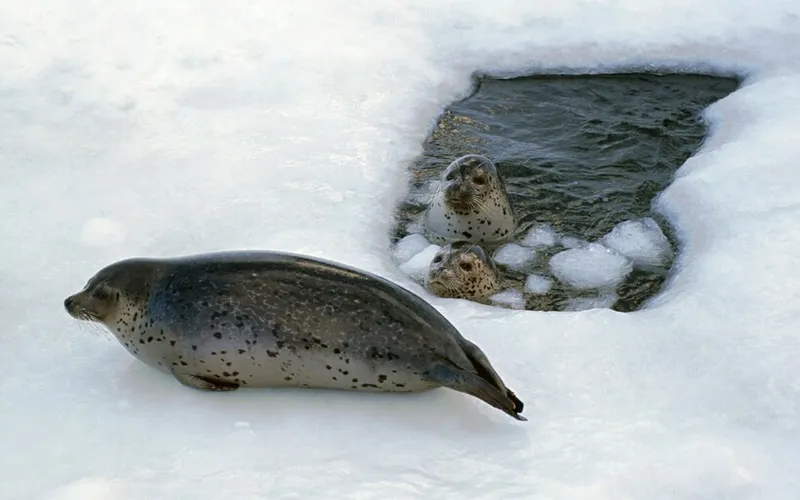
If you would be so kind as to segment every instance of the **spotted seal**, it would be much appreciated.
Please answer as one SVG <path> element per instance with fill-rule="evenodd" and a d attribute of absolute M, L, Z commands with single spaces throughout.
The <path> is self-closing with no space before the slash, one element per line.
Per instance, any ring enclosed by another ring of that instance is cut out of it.
<path fill-rule="evenodd" d="M 425 281 L 425 287 L 432 293 L 445 298 L 484 299 L 499 291 L 501 284 L 500 272 L 492 259 L 480 245 L 461 241 L 443 246 L 432 259 Z"/>
<path fill-rule="evenodd" d="M 265 251 L 215 253 L 171 258 L 131 258 L 114 263 L 97 272 L 81 291 L 65 299 L 64 306 L 71 317 L 103 324 L 136 359 L 172 375 L 185 386 L 207 391 L 228 391 L 243 387 L 306 387 L 390 392 L 424 391 L 442 386 L 474 396 L 521 421 L 523 404 L 505 385 L 480 348 L 462 336 L 448 320 L 420 297 L 381 277 L 337 263 L 295 254 Z"/>
<path fill-rule="evenodd" d="M 427 235 L 435 241 L 447 243 L 459 240 L 492 245 L 504 243 L 513 237 L 517 223 L 515 213 L 508 197 L 504 182 L 492 161 L 485 156 L 474 154 L 469 154 L 456 159 L 442 173 L 440 184 L 425 212 L 423 219 Z"/>

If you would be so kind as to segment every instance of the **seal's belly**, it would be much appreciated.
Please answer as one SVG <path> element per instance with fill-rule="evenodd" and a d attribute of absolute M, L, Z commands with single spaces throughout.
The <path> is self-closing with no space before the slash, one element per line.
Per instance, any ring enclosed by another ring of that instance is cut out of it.
<path fill-rule="evenodd" d="M 320 345 L 312 341 L 308 343 L 280 342 L 262 337 L 254 342 L 234 335 L 225 336 L 226 332 L 217 332 L 222 334 L 222 338 L 217 338 L 212 334 L 210 339 L 185 343 L 178 368 L 189 373 L 213 378 L 247 387 L 306 387 L 389 392 L 408 392 L 432 389 L 438 385 L 426 380 L 420 370 L 411 362 L 405 362 L 401 359 L 391 361 L 367 359 L 362 353 L 355 350 Z"/>

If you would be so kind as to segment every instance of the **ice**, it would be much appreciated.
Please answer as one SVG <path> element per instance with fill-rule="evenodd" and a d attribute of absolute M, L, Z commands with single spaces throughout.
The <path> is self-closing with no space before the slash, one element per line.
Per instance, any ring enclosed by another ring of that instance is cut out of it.
<path fill-rule="evenodd" d="M 562 310 L 567 311 L 581 311 L 599 308 L 610 308 L 616 301 L 618 297 L 616 293 L 610 291 L 606 291 L 596 296 L 590 297 L 574 297 L 566 300 Z"/>
<path fill-rule="evenodd" d="M 597 243 L 591 243 L 584 247 L 569 249 L 558 253 L 551 258 L 549 264 L 551 270 L 557 279 L 578 289 L 583 289 L 613 287 L 617 286 L 633 270 L 630 260 L 616 253 Z"/>
<path fill-rule="evenodd" d="M 0 238 L 0 498 L 11 500 L 85 499 L 158 500 L 320 498 L 772 499 L 800 499 L 800 384 L 800 269 L 797 264 L 800 172 L 800 3 L 780 0 L 675 0 L 595 2 L 446 1 L 258 2 L 103 2 L 0 2 Z M 748 77 L 741 89 L 707 109 L 711 134 L 652 207 L 674 227 L 681 246 L 669 279 L 647 308 L 629 314 L 606 309 L 571 312 L 518 311 L 431 296 L 398 269 L 390 255 L 394 208 L 408 190 L 408 165 L 421 155 L 423 142 L 445 105 L 469 95 L 474 71 L 510 76 L 531 73 L 602 73 L 638 71 L 736 73 Z M 133 256 L 170 256 L 234 248 L 262 248 L 311 253 L 377 273 L 423 295 L 469 339 L 482 347 L 498 372 L 524 402 L 528 422 L 517 422 L 473 398 L 445 390 L 398 395 L 302 390 L 244 390 L 223 394 L 198 393 L 136 361 L 118 344 L 67 317 L 60 303 L 106 263 Z M 117 230 L 83 228 L 93 217 L 116 222 Z"/>
<path fill-rule="evenodd" d="M 578 248 L 588 245 L 586 241 L 569 235 L 560 237 L 560 244 L 565 247 L 569 249 Z"/>
<path fill-rule="evenodd" d="M 431 262 L 441 247 L 434 244 L 430 244 L 399 267 L 401 271 L 416 281 L 422 280 L 427 274 Z"/>
<path fill-rule="evenodd" d="M 614 251 L 631 259 L 637 264 L 641 264 L 649 266 L 664 266 L 672 255 L 672 250 L 668 240 L 655 220 L 649 217 L 641 219 L 625 221 L 618 224 L 606 235 L 602 238 L 601 243 Z"/>
<path fill-rule="evenodd" d="M 515 270 L 520 270 L 532 264 L 536 257 L 536 252 L 533 250 L 515 243 L 507 243 L 498 249 L 493 256 L 495 263 Z"/>
<path fill-rule="evenodd" d="M 552 280 L 544 276 L 538 275 L 533 274 L 526 277 L 525 286 L 525 291 L 529 293 L 536 294 L 546 294 L 550 289 L 552 285 Z"/>
<path fill-rule="evenodd" d="M 488 300 L 496 305 L 504 306 L 513 309 L 524 309 L 525 305 L 525 301 L 522 292 L 516 289 L 507 289 L 491 295 Z"/>
<path fill-rule="evenodd" d="M 552 246 L 556 244 L 558 240 L 558 236 L 554 229 L 549 224 L 537 224 L 530 229 L 521 243 L 523 245 L 535 248 L 543 248 Z"/>
<path fill-rule="evenodd" d="M 414 256 L 421 252 L 430 245 L 426 238 L 421 234 L 410 234 L 397 242 L 394 248 L 394 254 L 395 261 L 399 264 L 405 263 Z"/>

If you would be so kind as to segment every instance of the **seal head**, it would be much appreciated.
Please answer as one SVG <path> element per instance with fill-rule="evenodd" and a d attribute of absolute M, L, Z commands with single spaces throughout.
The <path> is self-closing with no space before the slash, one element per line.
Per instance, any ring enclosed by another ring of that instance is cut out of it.
<path fill-rule="evenodd" d="M 500 287 L 501 279 L 499 271 L 491 258 L 480 245 L 467 242 L 457 242 L 446 245 L 439 250 L 431 262 L 425 282 L 426 288 L 434 294 L 444 298 L 483 299 L 497 292 Z"/>
<path fill-rule="evenodd" d="M 427 230 L 434 235 L 449 242 L 461 240 L 477 243 L 499 244 L 508 240 L 513 236 L 516 225 L 516 216 L 508 198 L 504 182 L 492 161 L 483 155 L 472 154 L 461 157 L 452 162 L 443 172 L 439 188 L 432 198 L 424 217 Z"/>

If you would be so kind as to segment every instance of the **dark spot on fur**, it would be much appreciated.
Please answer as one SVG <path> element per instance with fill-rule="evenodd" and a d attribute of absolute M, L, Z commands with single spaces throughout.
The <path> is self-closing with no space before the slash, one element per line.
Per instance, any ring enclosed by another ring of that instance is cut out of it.
<path fill-rule="evenodd" d="M 331 365 L 326 365 L 326 369 L 329 370 L 331 370 L 332 369 Z"/>
<path fill-rule="evenodd" d="M 151 336 L 150 335 L 147 339 L 148 344 L 149 343 L 153 341 L 153 337 Z"/>
<path fill-rule="evenodd" d="M 268 349 L 267 354 L 268 356 L 274 358 L 278 356 L 278 352 L 269 350 Z"/>
<path fill-rule="evenodd" d="M 244 349 L 238 349 L 238 352 L 239 354 L 243 354 L 247 351 Z"/>
<path fill-rule="evenodd" d="M 378 388 L 378 386 L 377 385 L 368 383 L 365 383 L 360 386 L 362 387 L 367 387 Z"/>
<path fill-rule="evenodd" d="M 285 379 L 283 380 L 287 381 L 291 381 L 292 379 L 292 378 L 288 376 L 283 378 Z"/>
<path fill-rule="evenodd" d="M 353 384 L 354 383 L 358 383 L 358 379 L 357 378 L 353 378 L 355 379 L 352 379 Z"/>
<path fill-rule="evenodd" d="M 192 350 L 196 351 L 198 347 L 197 345 L 192 345 Z"/>
<path fill-rule="evenodd" d="M 381 373 L 378 377 L 378 381 L 381 383 L 383 383 L 387 378 L 387 376 L 382 374 Z"/>
<path fill-rule="evenodd" d="M 336 354 L 340 354 L 341 352 L 342 351 L 338 348 L 334 348 L 333 352 Z"/>
<path fill-rule="evenodd" d="M 176 345 L 176 341 L 175 340 L 171 340 L 170 343 L 171 346 L 175 346 Z"/>
<path fill-rule="evenodd" d="M 213 335 L 215 338 L 220 339 L 222 338 L 222 333 L 220 332 L 215 332 Z"/>

